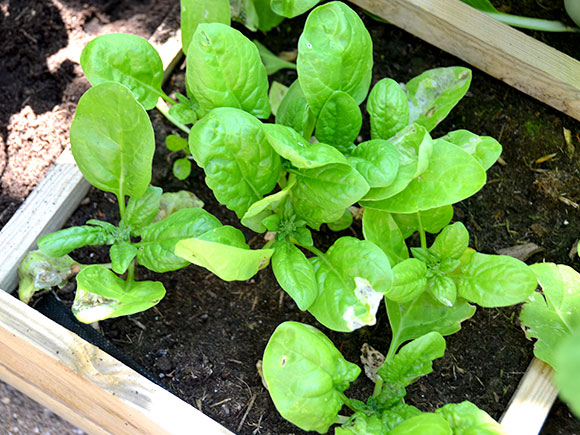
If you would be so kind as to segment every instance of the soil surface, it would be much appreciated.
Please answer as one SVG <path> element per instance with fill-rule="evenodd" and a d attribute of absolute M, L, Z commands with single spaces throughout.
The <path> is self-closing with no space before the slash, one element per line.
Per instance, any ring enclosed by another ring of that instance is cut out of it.
<path fill-rule="evenodd" d="M 101 322 L 104 334 L 142 365 L 148 368 L 170 390 L 238 434 L 297 434 L 303 432 L 281 418 L 274 408 L 255 367 L 272 332 L 284 320 L 302 321 L 317 326 L 329 336 L 349 361 L 360 364 L 360 348 L 365 342 L 385 354 L 390 337 L 386 315 L 382 313 L 376 326 L 362 329 L 350 334 L 334 333 L 317 324 L 311 316 L 300 312 L 290 298 L 281 291 L 269 267 L 247 282 L 225 283 L 206 270 L 192 266 L 174 273 L 159 275 L 140 268 L 139 279 L 162 280 L 169 293 L 155 309 L 131 317 Z M 474 71 L 473 83 L 466 97 L 451 114 L 433 133 L 434 138 L 460 127 L 497 138 L 504 147 L 501 162 L 489 170 L 487 184 L 477 195 L 455 206 L 455 219 L 464 222 L 471 234 L 471 246 L 487 254 L 532 241 L 543 250 L 529 258 L 527 262 L 551 261 L 580 267 L 577 257 L 569 254 L 580 234 L 578 203 L 580 199 L 580 123 L 575 121 L 480 72 Z M 479 309 L 474 317 L 464 323 L 461 331 L 447 338 L 446 356 L 434 363 L 434 372 L 410 388 L 406 401 L 428 412 L 446 403 L 470 400 L 496 418 L 500 417 L 532 357 L 532 343 L 526 340 L 518 320 L 519 306 L 502 309 Z M 386 76 L 403 83 L 428 68 L 466 64 L 391 26 L 379 23 L 361 13 L 374 41 L 374 82 Z M 188 180 L 180 182 L 171 175 L 171 162 L 180 156 L 167 153 L 163 145 L 166 135 L 180 133 L 155 112 L 151 112 L 158 142 L 153 183 L 169 191 L 185 189 L 196 193 L 206 204 L 205 208 L 225 223 L 241 228 L 252 246 L 258 248 L 264 244 L 263 238 L 240 226 L 234 214 L 219 205 L 203 181 L 203 173 L 197 166 Z M 79 225 L 91 218 L 119 221 L 115 198 L 92 189 L 84 205 L 79 208 L 66 226 Z M 285 22 L 261 39 L 274 53 L 295 49 L 304 18 Z M 559 401 L 544 427 L 543 434 L 580 434 L 580 424 Z M 315 238 L 316 245 L 325 251 L 339 235 L 362 235 L 359 221 L 351 229 L 341 233 L 333 233 L 324 228 Z M 372 382 L 362 375 L 346 393 L 364 401 L 372 392 Z M 86 248 L 73 256 L 82 262 L 108 262 L 107 250 Z M 288 85 L 296 76 L 294 72 L 281 72 L 273 78 Z M 169 91 L 183 89 L 183 74 L 177 74 L 168 87 Z M 70 300 L 74 289 L 72 285 L 59 292 L 59 297 Z M 368 137 L 368 122 L 366 118 L 361 136 Z"/>

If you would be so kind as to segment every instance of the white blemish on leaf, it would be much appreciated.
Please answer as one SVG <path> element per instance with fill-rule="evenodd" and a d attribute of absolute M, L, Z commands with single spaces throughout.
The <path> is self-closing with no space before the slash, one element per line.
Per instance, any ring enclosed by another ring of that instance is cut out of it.
<path fill-rule="evenodd" d="M 78 288 L 72 308 L 73 313 L 78 320 L 84 323 L 91 323 L 108 318 L 112 314 L 115 312 L 118 307 L 119 302 L 114 299 L 105 298 L 86 291 L 80 288 Z"/>
<path fill-rule="evenodd" d="M 348 307 L 343 316 L 343 318 L 347 324 L 348 328 L 352 331 L 364 326 L 374 325 L 376 322 L 376 313 L 384 294 L 375 291 L 368 280 L 360 277 L 355 277 L 354 280 L 356 285 L 354 293 L 359 302 L 359 304 Z M 361 305 L 367 310 L 361 315 L 355 315 L 355 307 L 359 308 Z"/>

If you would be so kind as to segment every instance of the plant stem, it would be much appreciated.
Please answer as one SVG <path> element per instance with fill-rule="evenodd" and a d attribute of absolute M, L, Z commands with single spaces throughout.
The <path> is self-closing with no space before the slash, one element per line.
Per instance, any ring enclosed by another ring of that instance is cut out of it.
<path fill-rule="evenodd" d="M 501 13 L 485 12 L 486 14 L 499 21 L 505 24 L 516 27 L 534 30 L 550 32 L 572 32 L 576 33 L 580 32 L 580 29 L 575 27 L 570 27 L 559 21 L 547 20 L 513 15 Z"/>
<path fill-rule="evenodd" d="M 337 415 L 336 425 L 337 424 L 343 424 L 350 420 L 350 417 L 341 415 Z"/>
<path fill-rule="evenodd" d="M 351 401 L 344 393 L 340 393 L 342 399 L 345 405 L 353 411 L 355 412 L 357 411 L 355 406 L 353 405 Z"/>
<path fill-rule="evenodd" d="M 373 397 L 375 397 L 379 395 L 381 393 L 384 382 L 382 378 L 378 375 L 377 376 L 373 393 Z"/>
<path fill-rule="evenodd" d="M 423 227 L 420 212 L 417 212 L 417 217 L 419 228 L 420 237 L 421 243 L 421 248 L 427 249 L 426 235 Z"/>
<path fill-rule="evenodd" d="M 190 128 L 181 123 L 169 114 L 169 109 L 167 105 L 164 101 L 160 100 L 157 104 L 156 107 L 166 118 L 168 120 L 172 123 L 178 128 L 187 134 L 191 133 L 190 132 Z"/>
<path fill-rule="evenodd" d="M 127 281 L 130 283 L 134 282 L 135 266 L 135 260 L 132 260 L 128 268 Z"/>
<path fill-rule="evenodd" d="M 117 196 L 119 207 L 120 214 L 121 220 L 124 218 L 126 205 L 125 202 L 125 198 L 121 191 Z"/>

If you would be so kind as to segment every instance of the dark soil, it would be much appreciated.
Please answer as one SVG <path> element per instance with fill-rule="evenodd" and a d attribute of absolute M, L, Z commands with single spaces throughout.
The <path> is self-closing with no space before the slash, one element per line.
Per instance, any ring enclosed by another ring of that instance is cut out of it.
<path fill-rule="evenodd" d="M 168 291 L 166 298 L 154 309 L 131 317 L 100 322 L 104 333 L 140 364 L 147 367 L 167 388 L 236 433 L 285 434 L 302 432 L 279 416 L 272 404 L 255 367 L 273 330 L 284 320 L 295 320 L 317 325 L 312 316 L 300 312 L 290 298 L 284 294 L 268 268 L 247 282 L 225 283 L 205 270 L 192 266 L 174 273 L 160 275 L 141 269 L 138 278 L 162 280 Z M 488 172 L 488 184 L 474 197 L 455 206 L 455 219 L 464 222 L 471 234 L 471 245 L 482 252 L 490 253 L 525 242 L 534 242 L 544 250 L 530 258 L 529 262 L 552 261 L 580 267 L 579 259 L 567 255 L 580 234 L 580 222 L 577 204 L 580 200 L 579 168 L 580 124 L 480 72 L 474 71 L 473 84 L 467 96 L 445 121 L 433 132 L 434 138 L 458 127 L 495 137 L 503 144 L 502 164 L 497 164 Z M 519 306 L 502 309 L 479 309 L 473 318 L 465 322 L 461 331 L 448 338 L 446 355 L 435 363 L 435 371 L 412 387 L 406 399 L 427 412 L 449 402 L 472 401 L 496 418 L 500 417 L 532 357 L 532 343 L 526 340 L 518 321 Z M 463 65 L 461 61 L 391 26 L 378 23 L 363 15 L 375 45 L 374 82 L 386 76 L 403 82 L 427 69 L 440 66 Z M 234 214 L 220 206 L 204 183 L 202 171 L 196 167 L 188 180 L 180 182 L 171 176 L 171 162 L 179 156 L 168 155 L 163 146 L 165 135 L 178 132 L 152 111 L 158 144 L 153 183 L 169 191 L 185 189 L 195 192 L 206 204 L 206 208 L 224 223 L 240 227 Z M 367 343 L 384 353 L 391 337 L 384 312 L 377 325 L 348 334 L 334 333 L 321 326 L 349 361 L 358 363 L 362 344 Z M 91 218 L 119 220 L 114 197 L 91 190 L 88 203 L 78 209 L 66 226 L 79 225 Z M 275 52 L 294 49 L 304 19 L 285 22 L 262 40 Z M 544 427 L 543 434 L 580 434 L 580 424 L 563 404 L 558 402 Z M 315 236 L 317 246 L 325 250 L 337 236 L 361 234 L 359 222 L 351 230 L 337 234 L 324 230 Z M 362 375 L 347 392 L 353 397 L 365 400 L 372 392 L 373 384 Z M 81 262 L 108 262 L 107 250 L 85 249 L 74 256 Z M 264 242 L 262 237 L 242 228 L 253 247 L 260 247 Z M 295 78 L 294 72 L 283 72 L 274 78 L 287 84 Z M 168 89 L 182 88 L 182 76 L 178 75 Z M 58 295 L 70 300 L 72 290 L 70 286 Z M 571 132 L 570 144 L 565 141 L 564 128 Z M 537 160 L 552 154 L 556 154 L 542 163 Z"/>

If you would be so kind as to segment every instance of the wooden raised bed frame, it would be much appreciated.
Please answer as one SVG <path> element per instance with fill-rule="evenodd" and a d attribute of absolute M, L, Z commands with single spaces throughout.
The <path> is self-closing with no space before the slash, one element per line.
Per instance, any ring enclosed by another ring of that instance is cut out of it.
<path fill-rule="evenodd" d="M 69 421 L 91 434 L 170 434 L 191 433 L 192 428 L 202 434 L 227 434 L 232 433 L 205 415 L 64 328 L 4 292 L 0 291 L 0 379 L 12 385 Z M 478 12 L 457 0 L 352 0 L 353 3 L 458 57 L 478 68 L 580 121 L 580 62 Z M 69 151 L 65 151 L 46 176 L 0 233 L 0 289 L 11 293 L 17 285 L 17 266 L 26 253 L 35 246 L 38 237 L 60 228 L 86 194 L 88 185 L 76 167 Z M 538 433 L 558 393 L 551 381 L 552 369 L 541 361 L 533 359 L 501 421 L 508 432 L 522 435 Z M 179 54 L 180 42 L 178 33 L 159 48 L 167 70 Z"/>

